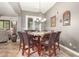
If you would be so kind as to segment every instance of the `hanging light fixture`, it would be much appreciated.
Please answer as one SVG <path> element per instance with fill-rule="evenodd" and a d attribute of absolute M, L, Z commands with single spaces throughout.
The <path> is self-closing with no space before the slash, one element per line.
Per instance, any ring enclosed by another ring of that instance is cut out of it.
<path fill-rule="evenodd" d="M 41 6 L 39 5 L 41 5 L 40 0 L 39 0 L 38 4 L 39 10 L 38 9 L 39 14 L 41 17 L 38 17 L 36 20 L 36 22 L 40 22 L 39 23 L 47 21 L 46 20 L 46 18 L 42 17 Z"/>
<path fill-rule="evenodd" d="M 43 22 L 47 21 L 46 20 L 46 18 L 44 18 L 40 21 Z"/>
<path fill-rule="evenodd" d="M 39 31 L 43 30 L 42 29 L 42 23 L 46 21 L 46 18 L 42 17 L 42 12 L 41 11 L 40 0 L 39 1 L 39 7 L 38 5 L 39 9 L 38 11 L 39 13 L 39 14 L 41 17 L 37 17 L 37 19 L 35 20 L 38 24 L 39 22 Z"/>

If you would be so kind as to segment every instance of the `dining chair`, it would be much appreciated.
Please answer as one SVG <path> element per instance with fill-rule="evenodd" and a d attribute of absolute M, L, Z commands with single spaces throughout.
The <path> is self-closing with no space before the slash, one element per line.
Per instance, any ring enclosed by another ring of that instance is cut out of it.
<path fill-rule="evenodd" d="M 56 32 L 56 37 L 54 41 L 55 41 L 56 50 L 58 48 L 60 50 L 59 42 L 61 31 L 57 31 L 59 32 Z"/>
<path fill-rule="evenodd" d="M 56 52 L 54 39 L 56 38 L 56 33 L 53 33 L 53 32 L 49 34 L 49 39 L 48 39 L 43 42 L 41 42 L 42 47 L 40 48 L 43 50 L 42 53 L 44 53 L 44 51 L 49 51 L 48 52 L 48 54 L 46 55 L 50 56 L 55 55 L 56 57 Z M 43 39 L 42 38 L 42 40 L 43 40 Z"/>
<path fill-rule="evenodd" d="M 22 32 L 18 32 L 19 37 L 20 39 L 19 50 L 23 47 L 23 37 Z"/>
<path fill-rule="evenodd" d="M 23 47 L 22 51 L 24 56 L 24 53 L 28 54 L 26 55 L 29 56 L 34 53 L 36 52 L 36 50 L 32 52 L 31 51 L 33 47 L 34 49 L 34 45 L 32 35 L 30 35 L 26 32 L 24 32 L 22 33 L 24 40 Z M 26 53 L 26 51 L 27 51 L 27 52 Z"/>
<path fill-rule="evenodd" d="M 40 44 L 40 40 L 41 36 L 40 35 L 36 35 L 32 34 L 31 33 L 30 31 L 29 36 L 31 34 L 31 35 L 30 39 L 32 36 L 33 40 L 32 38 L 33 46 L 33 50 L 36 50 L 37 51 L 39 56 L 40 56 L 41 52 L 40 53 L 41 49 L 40 46 L 41 48 Z M 25 31 L 26 33 L 28 32 L 26 31 Z"/>

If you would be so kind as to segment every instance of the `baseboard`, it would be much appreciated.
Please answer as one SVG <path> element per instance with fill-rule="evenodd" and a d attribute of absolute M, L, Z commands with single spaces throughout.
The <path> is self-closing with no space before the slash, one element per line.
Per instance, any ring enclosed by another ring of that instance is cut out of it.
<path fill-rule="evenodd" d="M 6 43 L 8 41 L 3 41 L 1 42 L 0 43 Z"/>
<path fill-rule="evenodd" d="M 62 50 L 70 56 L 73 57 L 79 57 L 79 53 L 75 51 L 68 48 L 67 47 L 60 44 L 61 50 Z"/>

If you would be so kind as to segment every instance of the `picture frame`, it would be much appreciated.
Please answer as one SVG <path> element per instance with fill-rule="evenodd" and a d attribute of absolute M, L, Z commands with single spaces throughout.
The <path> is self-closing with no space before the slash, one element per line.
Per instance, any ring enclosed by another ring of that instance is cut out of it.
<path fill-rule="evenodd" d="M 63 15 L 63 26 L 69 26 L 70 25 L 71 15 L 70 11 L 68 10 L 64 12 Z"/>
<path fill-rule="evenodd" d="M 51 17 L 51 27 L 56 27 L 56 16 L 52 16 L 54 17 Z"/>

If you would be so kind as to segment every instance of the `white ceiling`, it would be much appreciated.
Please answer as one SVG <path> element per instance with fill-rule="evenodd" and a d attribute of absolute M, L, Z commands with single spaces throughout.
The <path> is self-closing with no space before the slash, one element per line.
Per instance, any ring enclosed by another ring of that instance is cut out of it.
<path fill-rule="evenodd" d="M 8 2 L 0 2 L 0 15 L 3 16 L 1 15 L 8 16 L 13 16 L 17 15 L 11 6 Z"/>
<path fill-rule="evenodd" d="M 24 11 L 39 12 L 40 12 L 44 13 L 48 11 L 48 10 L 56 3 L 51 0 L 45 0 L 47 1 L 39 0 L 30 0 L 26 2 L 20 2 L 21 9 Z"/>
<path fill-rule="evenodd" d="M 11 2 L 7 3 L 9 2 L 0 2 L 0 16 L 18 16 L 16 15 L 22 11 L 20 10 L 25 11 L 37 12 L 41 12 L 44 13 L 50 9 L 50 8 L 56 3 L 51 0 L 45 0 L 47 1 L 39 0 L 27 0 L 29 1 L 26 0 L 26 2 L 16 2 L 18 3 L 14 2 L 10 3 Z M 20 12 L 17 12 L 18 11 Z"/>

